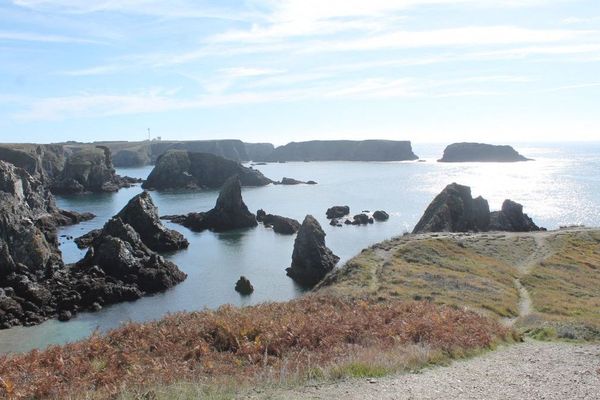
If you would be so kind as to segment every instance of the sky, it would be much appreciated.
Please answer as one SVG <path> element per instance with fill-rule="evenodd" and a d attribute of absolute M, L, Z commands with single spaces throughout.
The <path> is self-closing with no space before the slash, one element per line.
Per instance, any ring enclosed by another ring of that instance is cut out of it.
<path fill-rule="evenodd" d="M 235 138 L 251 142 L 271 142 L 276 144 L 313 139 L 392 139 L 425 142 L 479 141 L 493 143 L 600 140 L 600 1 L 596 0 L 185 0 L 0 0 L 0 142 L 39 142 L 119 140 L 143 140 L 150 136 L 181 140 Z"/>

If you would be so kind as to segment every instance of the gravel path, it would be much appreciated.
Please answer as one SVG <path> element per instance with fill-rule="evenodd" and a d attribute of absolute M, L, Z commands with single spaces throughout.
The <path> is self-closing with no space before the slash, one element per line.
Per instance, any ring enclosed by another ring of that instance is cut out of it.
<path fill-rule="evenodd" d="M 385 400 L 476 399 L 497 400 L 514 399 L 542 399 L 546 400 L 585 399 L 596 400 L 600 399 L 600 344 L 575 344 L 528 341 L 521 344 L 505 347 L 477 358 L 456 362 L 450 366 L 431 368 L 415 374 L 406 374 L 378 379 L 352 380 L 326 385 L 305 387 L 291 391 L 262 394 L 251 398 L 290 399 L 304 399 Z"/>

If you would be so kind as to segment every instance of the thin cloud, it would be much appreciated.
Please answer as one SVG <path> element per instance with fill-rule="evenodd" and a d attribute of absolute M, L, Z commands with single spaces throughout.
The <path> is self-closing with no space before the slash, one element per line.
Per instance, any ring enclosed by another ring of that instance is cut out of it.
<path fill-rule="evenodd" d="M 41 34 L 29 32 L 20 32 L 0 31 L 0 40 L 9 41 L 41 42 L 46 43 L 63 43 L 86 44 L 104 44 L 104 42 L 94 40 L 61 35 L 47 34 Z"/>

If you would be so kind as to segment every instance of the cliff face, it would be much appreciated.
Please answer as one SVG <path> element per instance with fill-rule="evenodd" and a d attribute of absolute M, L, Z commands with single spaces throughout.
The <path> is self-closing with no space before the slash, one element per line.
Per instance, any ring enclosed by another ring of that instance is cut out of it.
<path fill-rule="evenodd" d="M 257 161 L 266 159 L 274 150 L 276 148 L 270 143 L 244 143 L 244 144 L 248 158 L 248 161 Z M 246 161 L 245 159 L 240 161 Z"/>
<path fill-rule="evenodd" d="M 438 162 L 510 162 L 527 161 L 530 160 L 520 154 L 510 146 L 506 145 L 494 145 L 478 143 L 455 143 L 446 147 L 443 156 Z"/>
<path fill-rule="evenodd" d="M 23 270 L 35 273 L 57 266 L 62 266 L 61 254 L 58 248 L 58 243 L 55 232 L 49 227 L 51 218 L 58 213 L 53 197 L 39 179 L 29 174 L 25 169 L 19 168 L 7 162 L 0 161 L 0 279 L 10 273 L 19 270 Z"/>
<path fill-rule="evenodd" d="M 338 140 L 340 141 L 321 141 L 293 142 L 277 148 L 268 156 L 265 159 L 256 161 L 268 161 L 272 162 L 285 161 L 393 161 L 416 160 L 418 157 L 413 153 L 410 141 L 398 141 L 376 140 L 354 141 Z"/>
<path fill-rule="evenodd" d="M 155 164 L 160 156 L 171 150 L 180 150 L 194 152 L 210 153 L 225 158 L 236 161 L 248 161 L 252 159 L 247 152 L 248 145 L 239 140 L 203 140 L 201 141 L 157 141 L 135 142 L 107 142 L 101 144 L 111 149 L 113 156 L 114 165 L 118 167 L 131 167 Z M 271 146 L 272 151 L 272 145 L 267 145 L 257 144 L 256 146 L 249 145 L 253 152 L 259 152 L 265 151 L 265 146 Z"/>
<path fill-rule="evenodd" d="M 197 153 L 185 151 L 171 150 L 159 158 L 155 167 L 143 184 L 143 188 L 159 190 L 183 188 L 220 188 L 230 176 L 237 175 L 243 186 L 263 186 L 273 182 L 258 171 L 253 169 L 244 167 L 237 162 L 207 153 Z"/>
<path fill-rule="evenodd" d="M 122 178 L 115 174 L 112 162 L 111 153 L 108 148 L 101 146 L 75 146 L 23 144 L 7 144 L 0 146 L 0 160 L 6 161 L 26 171 L 32 176 L 55 193 L 66 194 L 88 192 L 111 192 L 131 184 L 130 180 Z"/>

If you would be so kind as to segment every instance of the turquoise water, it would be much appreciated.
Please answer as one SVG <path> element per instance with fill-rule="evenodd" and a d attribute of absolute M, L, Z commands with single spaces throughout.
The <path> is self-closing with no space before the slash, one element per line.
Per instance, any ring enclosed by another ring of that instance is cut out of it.
<path fill-rule="evenodd" d="M 519 146 L 518 150 L 527 157 L 536 158 L 533 162 L 509 164 L 441 164 L 434 161 L 442 154 L 443 146 L 415 146 L 415 150 L 426 162 L 365 163 L 357 162 L 291 163 L 256 166 L 268 177 L 278 180 L 285 176 L 303 180 L 316 180 L 319 185 L 271 186 L 259 188 L 243 188 L 244 201 L 252 211 L 262 208 L 269 212 L 302 220 L 306 214 L 313 214 L 321 223 L 327 235 L 327 245 L 341 258 L 340 265 L 366 246 L 411 230 L 433 197 L 449 183 L 456 182 L 471 186 L 474 196 L 481 195 L 489 201 L 492 209 L 498 209 L 506 197 L 524 204 L 526 212 L 540 225 L 552 229 L 567 224 L 584 224 L 590 226 L 600 226 L 600 144 L 586 144 Z M 190 249 L 166 255 L 188 274 L 187 280 L 169 291 L 133 302 L 110 306 L 96 313 L 83 313 L 71 321 L 64 323 L 52 320 L 38 326 L 0 331 L 0 352 L 16 352 L 84 338 L 96 329 L 102 331 L 119 326 L 122 322 L 156 319 L 169 312 L 217 307 L 223 304 L 248 305 L 268 301 L 286 300 L 301 295 L 302 291 L 284 273 L 290 263 L 294 237 L 279 235 L 264 227 L 219 234 L 210 232 L 194 233 L 181 226 L 167 223 L 170 227 L 183 233 L 190 241 Z M 59 234 L 77 236 L 102 225 L 122 208 L 129 199 L 141 191 L 138 186 L 114 194 L 62 197 L 57 200 L 61 208 L 95 213 L 98 217 L 91 221 L 63 229 Z M 175 193 L 151 192 L 161 214 L 181 214 L 193 211 L 205 211 L 213 207 L 218 191 Z M 330 227 L 325 217 L 325 210 L 332 205 L 349 205 L 353 214 L 365 210 L 385 209 L 391 216 L 389 221 L 366 226 Z M 71 241 L 61 238 L 61 248 L 66 262 L 78 261 L 84 254 Z M 248 276 L 256 290 L 250 297 L 240 297 L 233 287 L 240 275 Z M 121 169 L 118 173 L 144 178 L 152 167 Z"/>

